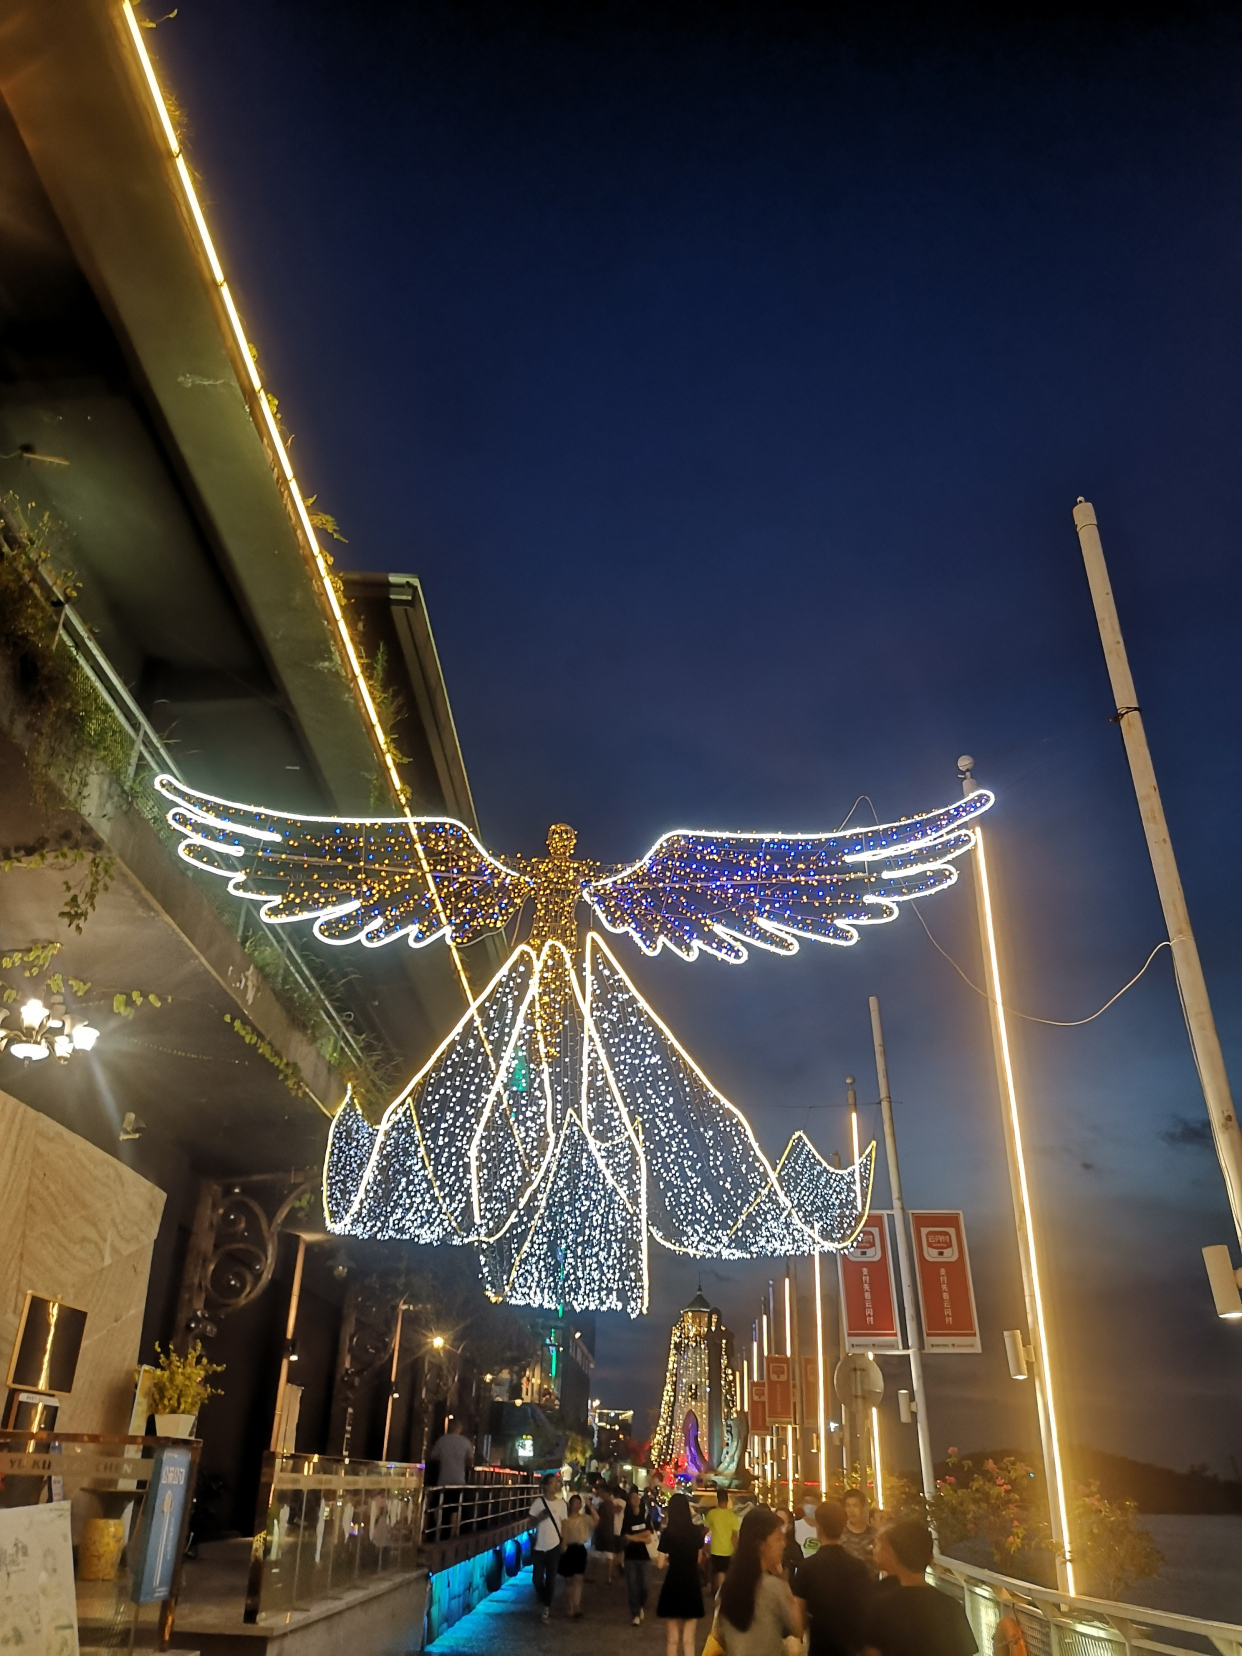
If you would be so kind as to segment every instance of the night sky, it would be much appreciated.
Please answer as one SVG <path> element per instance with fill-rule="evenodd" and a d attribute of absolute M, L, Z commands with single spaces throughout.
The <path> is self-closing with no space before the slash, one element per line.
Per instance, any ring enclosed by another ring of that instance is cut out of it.
<path fill-rule="evenodd" d="M 1095 502 L 1173 835 L 1235 1084 L 1242 1084 L 1236 831 L 1242 795 L 1236 728 L 1242 413 L 1242 13 L 1205 7 L 969 11 L 695 6 L 367 5 L 181 0 L 178 14 L 146 38 L 189 119 L 189 150 L 248 331 L 291 431 L 299 479 L 349 536 L 342 563 L 422 576 L 485 837 L 499 851 L 539 852 L 549 821 L 573 822 L 584 857 L 626 861 L 671 827 L 832 829 L 865 793 L 884 821 L 951 800 L 963 751 L 1000 798 L 990 824 L 1020 1007 L 1047 1018 L 1082 1018 L 1129 978 L 1164 934 L 1071 520 L 1080 493 Z M 1236 1471 L 1242 1328 L 1215 1319 L 1198 1249 L 1233 1236 L 1165 951 L 1119 1006 L 1081 1030 L 1025 1026 L 1021 1049 L 1032 1166 L 1055 1297 L 1072 1439 L 1167 1464 Z M 807 943 L 793 960 L 649 962 L 621 941 L 621 960 L 715 1082 L 748 1112 L 770 1155 L 803 1125 L 824 1151 L 847 1146 L 844 1075 L 875 1100 L 866 997 L 882 997 L 908 1201 L 966 1210 L 986 1353 L 929 1360 L 934 1447 L 1035 1445 L 1033 1400 L 1007 1376 L 1000 1330 L 1023 1321 L 986 1012 L 908 912 L 849 951 Z M 601 1318 L 596 1391 L 642 1413 L 658 1399 L 669 1319 L 696 1287 L 695 1266 L 653 1250 L 653 1314 L 641 1325 Z M 936 939 L 978 979 L 973 889 L 966 880 L 922 908 Z M 705 1265 L 702 1284 L 735 1327 L 747 1329 L 769 1267 Z M 899 1459 L 914 1463 L 913 1431 L 892 1424 Z"/>

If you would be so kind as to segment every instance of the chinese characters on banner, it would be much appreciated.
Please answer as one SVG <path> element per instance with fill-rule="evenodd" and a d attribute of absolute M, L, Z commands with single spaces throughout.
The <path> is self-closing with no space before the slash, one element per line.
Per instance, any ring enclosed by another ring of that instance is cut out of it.
<path fill-rule="evenodd" d="M 839 1282 L 845 1323 L 845 1349 L 848 1353 L 902 1350 L 903 1343 L 897 1317 L 897 1302 L 888 1232 L 887 1215 L 873 1211 L 848 1252 L 838 1255 Z"/>
<path fill-rule="evenodd" d="M 767 1407 L 767 1383 L 763 1381 L 752 1381 L 749 1388 L 749 1406 L 748 1421 L 749 1431 L 752 1436 L 761 1436 L 768 1434 L 769 1426 Z"/>
<path fill-rule="evenodd" d="M 910 1217 L 913 1232 L 916 1273 L 924 1335 L 924 1349 L 929 1352 L 981 1352 L 981 1345 L 962 1214 L 958 1212 L 911 1212 Z"/>
<path fill-rule="evenodd" d="M 790 1425 L 794 1424 L 793 1389 L 793 1359 L 788 1356 L 769 1355 L 765 1361 L 765 1373 L 767 1412 L 769 1422 L 775 1424 Z"/>

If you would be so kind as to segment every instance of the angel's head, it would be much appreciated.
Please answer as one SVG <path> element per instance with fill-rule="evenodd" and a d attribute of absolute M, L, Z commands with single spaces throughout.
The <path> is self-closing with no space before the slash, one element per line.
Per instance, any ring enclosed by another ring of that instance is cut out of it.
<path fill-rule="evenodd" d="M 571 858 L 576 842 L 577 835 L 575 830 L 567 824 L 557 823 L 550 826 L 546 842 L 553 858 L 558 860 Z"/>

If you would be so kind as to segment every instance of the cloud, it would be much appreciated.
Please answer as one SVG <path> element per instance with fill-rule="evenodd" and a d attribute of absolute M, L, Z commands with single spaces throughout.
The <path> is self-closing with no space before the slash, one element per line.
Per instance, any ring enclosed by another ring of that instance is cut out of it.
<path fill-rule="evenodd" d="M 1160 1132 L 1159 1136 L 1163 1142 L 1172 1147 L 1199 1149 L 1210 1149 L 1212 1145 L 1211 1125 L 1206 1119 L 1200 1118 L 1193 1119 L 1180 1115 L 1176 1115 L 1169 1126 Z"/>

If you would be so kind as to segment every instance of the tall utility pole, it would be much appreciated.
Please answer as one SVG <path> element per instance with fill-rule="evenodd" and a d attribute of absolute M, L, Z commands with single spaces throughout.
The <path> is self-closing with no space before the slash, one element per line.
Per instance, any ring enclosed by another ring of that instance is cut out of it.
<path fill-rule="evenodd" d="M 935 1497 L 936 1489 L 922 1360 L 922 1332 L 916 1308 L 915 1290 L 908 1231 L 901 1184 L 889 1081 L 878 997 L 872 996 L 869 1001 L 878 1082 L 903 1301 L 905 1306 L 906 1342 L 909 1352 L 912 1387 L 914 1393 L 920 1465 L 924 1494 L 929 1502 Z"/>
<path fill-rule="evenodd" d="M 1080 497 L 1073 512 L 1116 706 L 1116 722 L 1120 724 L 1172 953 L 1175 973 L 1193 1053 L 1236 1228 L 1242 1241 L 1242 1138 L 1207 989 L 1171 842 L 1120 628 L 1093 506 Z"/>
<path fill-rule="evenodd" d="M 1039 1254 L 1026 1163 L 1016 1081 L 1004 999 L 984 832 L 975 826 L 974 873 L 985 977 L 1016 1233 L 1026 1309 L 1043 1457 L 1049 1500 L 1051 1534 L 1055 1550 L 1058 1586 L 1072 1595 L 1075 1591 L 1074 1568 L 1069 1552 L 1068 1496 L 1061 1452 L 1059 1425 Z M 976 791 L 972 757 L 962 756 L 958 762 L 964 795 Z"/>

